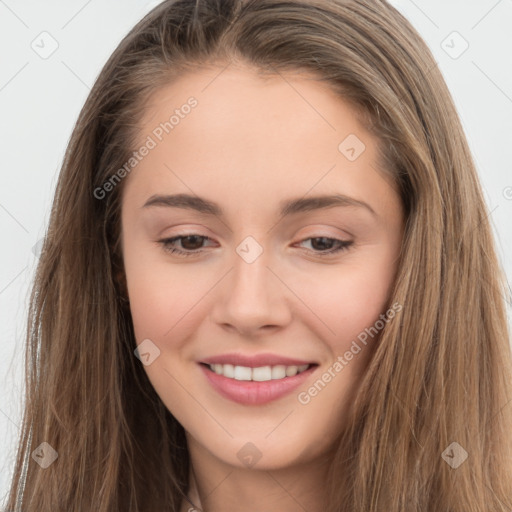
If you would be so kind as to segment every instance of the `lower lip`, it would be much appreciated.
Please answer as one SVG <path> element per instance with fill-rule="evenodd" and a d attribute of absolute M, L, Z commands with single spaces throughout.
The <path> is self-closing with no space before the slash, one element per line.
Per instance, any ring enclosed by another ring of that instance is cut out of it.
<path fill-rule="evenodd" d="M 306 370 L 292 377 L 284 377 L 286 378 L 260 382 L 256 381 L 242 381 L 225 377 L 212 371 L 203 364 L 200 364 L 201 369 L 212 386 L 218 392 L 224 397 L 241 404 L 248 405 L 261 405 L 278 399 L 290 393 L 304 382 L 313 372 L 316 369 L 317 365 L 312 366 Z"/>

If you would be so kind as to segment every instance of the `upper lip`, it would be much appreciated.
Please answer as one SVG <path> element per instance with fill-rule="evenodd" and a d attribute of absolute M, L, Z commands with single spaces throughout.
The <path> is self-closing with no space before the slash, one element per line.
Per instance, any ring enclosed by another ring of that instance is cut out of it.
<path fill-rule="evenodd" d="M 274 354 L 266 353 L 251 355 L 238 354 L 233 353 L 209 357 L 200 361 L 201 362 L 207 364 L 230 364 L 234 366 L 241 366 L 254 368 L 266 366 L 274 366 L 278 365 L 291 366 L 299 366 L 307 364 L 317 364 L 313 362 Z"/>

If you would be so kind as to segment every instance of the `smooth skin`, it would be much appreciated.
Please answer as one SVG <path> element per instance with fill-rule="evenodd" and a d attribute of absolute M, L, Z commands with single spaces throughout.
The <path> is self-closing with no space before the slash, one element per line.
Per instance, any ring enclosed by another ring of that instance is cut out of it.
<path fill-rule="evenodd" d="M 137 344 L 148 338 L 160 349 L 160 355 L 144 368 L 158 396 L 185 429 L 192 464 L 190 499 L 207 512 L 245 510 L 320 511 L 325 508 L 324 486 L 327 469 L 350 406 L 379 337 L 375 336 L 308 404 L 299 403 L 298 394 L 312 386 L 351 345 L 358 335 L 385 313 L 396 272 L 404 228 L 404 214 L 397 188 L 378 168 L 376 139 L 363 129 L 350 106 L 325 85 L 300 72 L 263 78 L 249 66 L 235 64 L 201 69 L 185 75 L 152 95 L 140 127 L 140 144 L 192 95 L 198 102 L 125 178 L 122 206 L 122 247 L 130 304 Z M 235 352 L 249 355 L 271 353 L 317 362 L 319 366 L 300 389 L 265 405 L 241 405 L 221 396 L 209 383 L 198 363 L 206 357 Z M 338 193 L 367 203 L 375 213 L 362 206 L 337 206 L 294 213 L 283 217 L 279 214 L 282 201 Z M 223 216 L 163 205 L 143 206 L 151 196 L 180 193 L 196 195 L 219 204 Z M 355 134 L 366 147 L 353 162 L 337 147 L 348 135 Z M 264 251 L 250 264 L 236 250 L 249 235 Z M 161 240 L 190 234 L 208 238 L 180 239 L 171 244 L 175 249 L 197 253 L 188 257 L 167 252 Z M 258 461 L 251 468 L 237 454 L 248 443 Z M 353 242 L 344 251 L 321 256 L 340 246 L 331 239 Z M 184 500 L 181 512 L 192 510 Z"/>

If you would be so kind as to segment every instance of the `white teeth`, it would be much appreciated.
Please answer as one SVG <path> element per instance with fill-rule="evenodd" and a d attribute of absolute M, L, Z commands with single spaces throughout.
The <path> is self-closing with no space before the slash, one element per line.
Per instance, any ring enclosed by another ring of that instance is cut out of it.
<path fill-rule="evenodd" d="M 266 381 L 271 380 L 271 367 L 269 366 L 264 366 L 266 367 L 261 367 L 253 368 L 252 371 L 252 380 L 257 381 Z"/>
<path fill-rule="evenodd" d="M 280 379 L 285 377 L 286 375 L 286 366 L 282 365 L 279 365 L 272 367 L 271 374 L 271 378 L 274 379 Z"/>
<path fill-rule="evenodd" d="M 251 380 L 252 376 L 252 369 L 247 367 L 239 366 L 235 366 L 234 371 L 234 379 L 239 380 L 247 380 L 245 381 Z"/>
<path fill-rule="evenodd" d="M 289 366 L 282 365 L 268 366 L 253 368 L 241 366 L 234 366 L 230 364 L 214 364 L 209 366 L 211 370 L 220 375 L 237 380 L 250 381 L 265 381 L 282 379 L 286 377 L 292 377 L 306 370 L 310 366 L 307 364 L 297 366 L 293 365 Z"/>
<path fill-rule="evenodd" d="M 234 370 L 234 366 L 230 364 L 225 364 L 227 365 L 219 365 L 221 368 L 222 369 L 221 374 L 229 378 L 234 378 L 235 374 Z"/>
<path fill-rule="evenodd" d="M 297 366 L 288 366 L 286 369 L 286 375 L 287 377 L 291 377 L 297 374 L 298 369 Z"/>

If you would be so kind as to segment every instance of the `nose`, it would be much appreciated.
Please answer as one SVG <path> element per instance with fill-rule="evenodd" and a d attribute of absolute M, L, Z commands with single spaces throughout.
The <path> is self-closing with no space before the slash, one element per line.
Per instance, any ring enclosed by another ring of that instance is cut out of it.
<path fill-rule="evenodd" d="M 217 287 L 212 316 L 213 321 L 227 330 L 235 331 L 246 337 L 256 336 L 262 332 L 272 329 L 277 330 L 285 326 L 290 320 L 291 314 L 288 300 L 292 294 L 280 278 L 276 269 L 271 268 L 271 263 L 265 251 L 255 261 L 249 262 L 235 253 L 233 260 L 233 266 Z"/>

